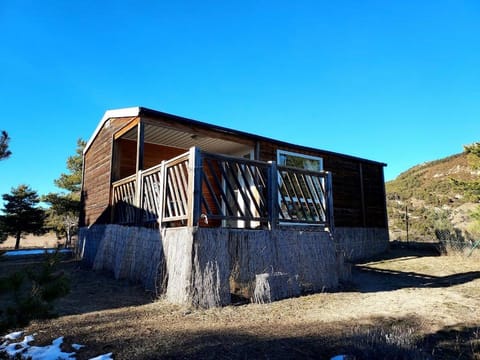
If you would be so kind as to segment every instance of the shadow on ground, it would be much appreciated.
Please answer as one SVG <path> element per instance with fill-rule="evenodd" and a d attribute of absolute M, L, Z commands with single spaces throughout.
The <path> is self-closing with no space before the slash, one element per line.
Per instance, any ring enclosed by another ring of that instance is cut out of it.
<path fill-rule="evenodd" d="M 65 296 L 55 301 L 55 312 L 59 315 L 71 315 L 82 314 L 96 311 L 141 305 L 151 303 L 154 299 L 153 295 L 145 291 L 142 286 L 129 283 L 131 282 L 120 280 L 115 280 L 111 273 L 96 272 L 82 266 L 80 261 L 77 261 L 70 258 L 64 258 L 57 266 L 58 271 L 66 274 L 70 285 L 70 292 Z M 35 257 L 13 258 L 3 258 L 0 262 L 0 274 L 6 276 L 15 272 L 23 273 L 27 271 L 36 271 L 41 268 L 44 257 L 40 256 Z"/>
<path fill-rule="evenodd" d="M 145 291 L 141 285 L 136 285 L 126 280 L 115 280 L 110 272 L 100 272 L 89 269 L 82 266 L 76 260 L 63 265 L 64 271 L 68 274 L 71 284 L 71 291 L 67 296 L 59 300 L 55 307 L 59 315 L 67 315 L 82 314 L 96 311 L 142 305 L 150 303 L 155 300 L 153 294 Z"/>
<path fill-rule="evenodd" d="M 218 331 L 206 329 L 202 331 L 186 330 L 161 334 L 149 333 L 147 338 L 138 333 L 138 337 L 130 337 L 108 344 L 107 350 L 115 353 L 115 359 L 330 359 L 337 355 L 349 355 L 356 360 L 371 359 L 474 359 L 480 354 L 478 328 L 471 327 L 445 328 L 436 333 L 421 336 L 421 319 L 409 318 L 388 320 L 381 318 L 369 319 L 369 325 L 358 325 L 354 323 L 346 323 L 310 324 L 309 328 L 304 329 L 297 325 L 286 329 L 276 329 L 277 335 L 267 330 L 263 333 L 254 327 L 250 331 L 234 329 Z M 89 341 L 89 347 L 78 353 L 78 359 L 82 360 L 94 355 L 96 346 L 93 341 Z M 105 343 L 97 343 L 104 351 Z M 288 335 L 289 329 L 294 336 Z"/>
<path fill-rule="evenodd" d="M 366 266 L 357 265 L 354 269 L 354 281 L 357 291 L 365 292 L 391 291 L 406 288 L 431 288 L 448 287 L 463 284 L 474 280 L 480 278 L 480 271 L 473 271 L 445 276 L 432 276 L 424 274 L 412 272 L 405 272 L 381 269 L 377 269 Z"/>
<path fill-rule="evenodd" d="M 480 278 L 480 271 L 471 271 L 444 276 L 435 276 L 409 271 L 400 271 L 388 269 L 377 268 L 373 265 L 386 263 L 390 260 L 395 262 L 406 261 L 421 257 L 426 257 L 439 256 L 434 247 L 422 247 L 398 246 L 368 262 L 368 264 L 355 264 L 352 269 L 353 287 L 356 291 L 365 292 L 393 291 L 404 288 L 433 288 L 448 287 L 463 284 L 474 280 Z"/>

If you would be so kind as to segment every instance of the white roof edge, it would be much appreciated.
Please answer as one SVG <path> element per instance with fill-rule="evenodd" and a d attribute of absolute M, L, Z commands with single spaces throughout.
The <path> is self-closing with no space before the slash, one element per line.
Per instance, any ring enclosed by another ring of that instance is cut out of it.
<path fill-rule="evenodd" d="M 107 110 L 100 121 L 94 132 L 88 141 L 82 153 L 85 154 L 102 128 L 106 121 L 111 118 L 120 117 L 134 117 L 139 115 L 140 111 L 140 107 L 136 106 L 138 107 L 133 107 L 117 109 Z"/>

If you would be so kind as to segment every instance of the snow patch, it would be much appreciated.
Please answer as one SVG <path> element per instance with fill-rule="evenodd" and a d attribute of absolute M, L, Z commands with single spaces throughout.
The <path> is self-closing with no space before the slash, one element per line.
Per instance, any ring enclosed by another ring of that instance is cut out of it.
<path fill-rule="evenodd" d="M 23 331 L 16 331 L 18 332 L 13 332 L 4 336 L 4 339 L 7 340 L 15 340 L 21 337 L 23 333 Z"/>
<path fill-rule="evenodd" d="M 52 345 L 47 345 L 42 347 L 29 345 L 29 343 L 34 341 L 34 335 L 29 335 L 24 337 L 23 341 L 19 342 L 13 342 L 22 336 L 23 331 L 19 331 L 4 335 L 2 339 L 3 343 L 0 346 L 0 355 L 4 354 L 11 358 L 38 360 L 74 360 L 76 353 L 72 352 L 68 353 L 61 350 L 64 338 L 62 336 L 52 341 Z M 113 360 L 112 353 L 104 354 L 91 359 L 92 360 Z M 84 345 L 72 344 L 71 347 L 77 351 L 86 346 Z"/>
<path fill-rule="evenodd" d="M 106 353 L 108 354 L 101 355 L 94 358 L 89 359 L 91 360 L 113 360 L 112 353 Z"/>

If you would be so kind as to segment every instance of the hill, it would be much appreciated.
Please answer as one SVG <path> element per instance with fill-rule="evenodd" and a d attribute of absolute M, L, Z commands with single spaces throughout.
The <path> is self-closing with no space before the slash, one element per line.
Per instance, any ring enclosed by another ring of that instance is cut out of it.
<path fill-rule="evenodd" d="M 395 240 L 407 240 L 423 241 L 432 241 L 441 240 L 446 237 L 453 238 L 457 241 L 468 241 L 479 235 L 472 213 L 478 208 L 479 195 L 470 189 L 478 185 L 480 178 L 480 157 L 469 151 L 465 151 L 445 158 L 417 165 L 400 174 L 397 178 L 386 183 L 387 203 L 389 217 L 390 239 Z"/>

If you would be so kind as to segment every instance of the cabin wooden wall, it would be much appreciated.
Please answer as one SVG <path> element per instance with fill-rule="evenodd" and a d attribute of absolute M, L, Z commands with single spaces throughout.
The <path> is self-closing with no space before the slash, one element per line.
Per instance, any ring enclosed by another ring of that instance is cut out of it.
<path fill-rule="evenodd" d="M 108 120 L 100 131 L 88 150 L 84 155 L 84 169 L 82 195 L 82 205 L 79 222 L 80 226 L 88 226 L 97 222 L 108 222 L 109 218 L 110 187 L 111 181 L 111 166 L 113 134 L 129 122 L 136 118 L 130 117 L 127 118 L 113 118 Z"/>
<path fill-rule="evenodd" d="M 129 176 L 136 173 L 136 150 L 137 145 L 135 141 L 124 139 L 118 139 L 115 144 L 117 153 L 117 160 L 115 166 L 113 180 L 118 180 Z M 147 169 L 161 163 L 161 161 L 171 159 L 188 151 L 188 149 L 183 149 L 161 145 L 159 145 L 148 143 L 144 143 L 144 169 Z"/>
<path fill-rule="evenodd" d="M 279 149 L 323 158 L 324 170 L 331 172 L 333 181 L 333 196 L 335 227 L 374 227 L 387 228 L 383 168 L 382 164 L 320 151 L 312 151 L 291 146 L 281 146 L 274 143 L 259 142 L 259 161 L 277 161 L 277 150 Z"/>

